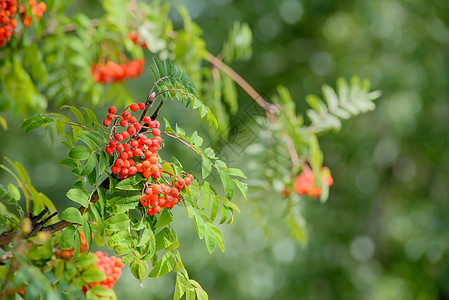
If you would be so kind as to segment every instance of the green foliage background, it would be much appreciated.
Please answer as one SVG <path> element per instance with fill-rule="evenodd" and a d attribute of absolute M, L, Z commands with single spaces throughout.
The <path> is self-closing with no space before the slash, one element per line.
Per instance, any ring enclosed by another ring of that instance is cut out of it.
<path fill-rule="evenodd" d="M 449 102 L 447 96 L 449 84 L 449 27 L 447 1 L 381 0 L 335 1 L 297 0 L 267 1 L 194 0 L 185 2 L 194 20 L 199 23 L 210 52 L 216 55 L 235 20 L 248 23 L 253 30 L 253 57 L 249 60 L 231 65 L 260 92 L 273 95 L 278 84 L 287 85 L 300 111 L 306 110 L 305 95 L 309 93 L 319 94 L 321 84 L 334 82 L 340 76 L 348 77 L 354 74 L 371 80 L 373 88 L 382 90 L 383 94 L 375 111 L 347 122 L 338 134 L 328 134 L 320 138 L 326 165 L 330 167 L 335 182 L 331 189 L 329 201 L 324 205 L 309 200 L 301 209 L 308 222 L 309 244 L 305 247 L 295 244 L 279 226 L 267 241 L 252 215 L 250 202 L 241 204 L 242 214 L 235 217 L 236 226 L 222 228 L 227 250 L 208 255 L 204 245 L 198 242 L 189 226 L 181 226 L 186 222 L 194 222 L 179 214 L 174 217 L 184 254 L 184 261 L 192 277 L 201 283 L 212 299 L 441 299 L 449 298 L 448 223 L 448 130 Z M 36 188 L 55 200 L 59 209 L 67 206 L 63 199 L 72 178 L 69 171 L 54 163 L 66 155 L 60 143 L 46 144 L 53 137 L 32 132 L 25 137 L 13 120 L 8 120 L 11 129 L 0 133 L 2 138 L 0 154 L 22 162 L 31 174 Z M 142 289 L 126 268 L 116 287 L 118 298 L 145 297 L 153 299 L 169 299 L 173 293 L 174 276 L 144 281 Z M 178 121 L 183 128 L 193 132 L 199 121 L 181 108 L 166 106 L 163 111 L 167 119 Z M 149 88 L 146 80 L 150 75 L 148 69 L 143 77 L 129 83 L 135 97 L 141 97 Z M 253 101 L 239 90 L 240 109 L 234 120 L 246 120 L 245 108 Z M 85 1 L 76 3 L 77 9 L 91 11 L 94 18 L 96 6 Z M 237 165 L 245 156 L 238 156 L 229 151 L 229 159 Z M 281 197 L 273 194 L 266 198 L 274 208 Z M 166 149 L 177 151 L 181 157 L 183 148 L 167 145 Z M 245 122 L 231 122 L 236 128 L 245 128 Z M 174 12 L 172 18 L 180 20 Z"/>

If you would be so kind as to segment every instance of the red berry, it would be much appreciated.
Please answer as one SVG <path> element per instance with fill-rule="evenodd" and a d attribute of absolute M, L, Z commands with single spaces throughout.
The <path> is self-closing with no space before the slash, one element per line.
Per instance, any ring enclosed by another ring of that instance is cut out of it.
<path fill-rule="evenodd" d="M 152 134 L 155 136 L 159 136 L 160 134 L 160 130 L 157 128 L 156 128 L 152 130 Z"/>
<path fill-rule="evenodd" d="M 137 121 L 136 117 L 132 116 L 131 116 L 128 121 L 129 121 L 130 124 L 133 124 L 137 122 Z"/>
<path fill-rule="evenodd" d="M 142 154 L 142 150 L 139 148 L 138 148 L 134 150 L 134 155 L 138 157 L 140 157 Z"/>
<path fill-rule="evenodd" d="M 144 169 L 142 174 L 144 178 L 149 178 L 151 174 L 150 170 L 148 169 Z"/>
<path fill-rule="evenodd" d="M 117 143 L 115 142 L 117 141 L 111 140 L 109 142 L 109 146 L 111 147 L 115 147 Z"/>
<path fill-rule="evenodd" d="M 132 103 L 130 106 L 130 110 L 134 112 L 137 112 L 135 111 L 139 110 L 139 105 L 136 103 Z"/>
<path fill-rule="evenodd" d="M 116 134 L 115 139 L 115 140 L 119 142 L 123 140 L 123 138 L 124 138 L 122 134 L 118 133 L 120 134 Z"/>
<path fill-rule="evenodd" d="M 124 148 L 123 144 L 117 144 L 115 147 L 116 150 L 120 152 L 121 152 L 125 149 Z"/>
<path fill-rule="evenodd" d="M 143 102 L 139 102 L 138 105 L 140 109 L 140 110 L 144 110 L 145 108 L 145 104 Z"/>
<path fill-rule="evenodd" d="M 112 106 L 108 108 L 108 110 L 110 114 L 115 114 L 117 111 L 116 107 Z"/>
<path fill-rule="evenodd" d="M 135 175 L 137 172 L 137 168 L 134 166 L 130 166 L 128 170 L 129 170 L 129 175 Z"/>
<path fill-rule="evenodd" d="M 115 165 L 111 167 L 111 169 L 112 173 L 116 174 L 119 173 L 121 168 L 118 166 Z"/>
<path fill-rule="evenodd" d="M 120 158 L 124 160 L 128 159 L 128 156 L 127 152 L 123 152 L 120 154 Z"/>
<path fill-rule="evenodd" d="M 128 120 L 131 115 L 129 111 L 125 111 L 124 113 L 123 111 L 122 117 L 123 115 L 123 119 Z"/>
<path fill-rule="evenodd" d="M 137 132 L 138 131 L 142 128 L 142 125 L 139 123 L 135 123 L 134 126 Z"/>
<path fill-rule="evenodd" d="M 132 135 L 136 134 L 136 130 L 134 126 L 132 125 L 127 128 L 127 132 L 131 135 Z"/>
<path fill-rule="evenodd" d="M 127 127 L 129 125 L 127 121 L 123 119 L 120 121 L 120 126 L 123 127 Z"/>
<path fill-rule="evenodd" d="M 131 144 L 131 148 L 135 149 L 138 148 L 139 144 L 136 140 L 132 140 L 130 146 Z"/>
<path fill-rule="evenodd" d="M 153 211 L 156 213 L 160 212 L 161 208 L 160 206 L 155 206 L 154 208 L 153 206 Z"/>
<path fill-rule="evenodd" d="M 113 120 L 114 118 L 114 114 L 108 114 L 107 117 L 108 120 Z"/>
<path fill-rule="evenodd" d="M 129 137 L 129 133 L 126 131 L 124 131 L 121 133 L 124 139 L 128 139 Z"/>
<path fill-rule="evenodd" d="M 112 154 L 114 150 L 112 147 L 106 147 L 106 149 L 105 149 L 107 154 Z"/>
<path fill-rule="evenodd" d="M 120 167 L 124 166 L 124 160 L 122 159 L 117 159 L 115 162 L 115 166 Z"/>
<path fill-rule="evenodd" d="M 147 195 L 143 195 L 140 199 L 140 202 L 143 207 L 145 207 L 149 206 L 150 203 L 149 198 Z"/>
<path fill-rule="evenodd" d="M 109 127 L 111 124 L 110 120 L 106 119 L 103 121 L 103 125 L 106 127 Z"/>
<path fill-rule="evenodd" d="M 151 120 L 152 119 L 148 116 L 145 116 L 143 120 L 144 123 L 149 124 L 150 124 Z"/>

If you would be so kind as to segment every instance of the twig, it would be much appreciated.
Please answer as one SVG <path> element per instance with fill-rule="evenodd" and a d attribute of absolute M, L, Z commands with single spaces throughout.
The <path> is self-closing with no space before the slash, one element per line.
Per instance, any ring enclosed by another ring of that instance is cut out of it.
<path fill-rule="evenodd" d="M 23 238 L 29 238 L 35 236 L 38 232 L 43 231 L 48 232 L 52 234 L 61 230 L 65 228 L 70 225 L 75 224 L 67 221 L 66 220 L 62 220 L 54 224 L 46 226 L 43 225 L 56 215 L 56 212 L 47 218 L 41 222 L 35 223 L 31 232 Z M 0 235 L 0 246 L 10 243 L 17 234 L 17 230 L 13 232 L 6 232 Z M 107 177 L 99 186 L 105 190 L 109 190 L 109 180 Z M 91 205 L 98 201 L 99 198 L 97 190 L 92 195 L 91 199 L 90 204 Z M 82 214 L 89 209 L 81 206 L 78 211 Z"/>
<path fill-rule="evenodd" d="M 150 118 L 154 121 L 157 118 L 159 111 L 161 108 L 164 102 L 162 99 L 161 101 L 157 108 Z"/>

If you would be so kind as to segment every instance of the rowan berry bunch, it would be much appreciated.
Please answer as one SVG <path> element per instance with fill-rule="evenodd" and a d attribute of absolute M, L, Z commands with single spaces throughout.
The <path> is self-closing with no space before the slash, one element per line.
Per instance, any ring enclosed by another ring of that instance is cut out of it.
<path fill-rule="evenodd" d="M 17 21 L 14 19 L 17 9 L 17 0 L 0 0 L 0 47 L 5 46 L 7 42 L 11 39 L 14 29 L 17 25 Z"/>
<path fill-rule="evenodd" d="M 130 32 L 129 31 L 128 36 L 133 42 L 135 44 L 146 50 L 148 48 L 146 42 L 135 32 Z"/>
<path fill-rule="evenodd" d="M 162 161 L 158 155 L 158 151 L 163 147 L 163 141 L 160 136 L 159 121 L 153 120 L 148 116 L 144 116 L 141 123 L 130 113 L 145 109 L 145 104 L 141 102 L 131 104 L 123 111 L 118 114 L 116 107 L 109 107 L 108 111 L 109 113 L 102 124 L 107 127 L 111 126 L 110 139 L 105 151 L 116 158 L 110 172 L 118 175 L 120 179 L 126 179 L 140 172 L 146 180 L 140 200 L 142 207 L 148 207 L 147 212 L 151 216 L 159 212 L 163 207 L 170 209 L 181 200 L 180 192 L 184 186 L 189 186 L 194 178 L 192 174 L 184 174 L 184 178 L 173 174 L 169 174 L 169 179 L 162 177 Z M 144 133 L 150 133 L 152 137 L 147 137 Z M 123 131 L 119 132 L 119 128 L 123 128 Z"/>
<path fill-rule="evenodd" d="M 35 0 L 29 0 L 28 3 L 30 5 L 31 9 L 31 13 L 37 17 L 35 18 L 39 21 L 42 18 L 43 14 L 46 10 L 46 4 L 43 2 L 36 3 L 38 2 Z M 25 7 L 22 3 L 19 8 L 19 13 L 24 27 L 28 27 L 31 26 L 32 20 L 31 16 L 27 15 Z"/>
<path fill-rule="evenodd" d="M 101 63 L 95 65 L 91 67 L 91 73 L 93 77 L 94 81 L 102 83 L 110 83 L 123 81 L 127 78 L 133 78 L 138 76 L 143 72 L 144 60 L 140 59 L 141 60 L 130 60 L 124 63 L 120 64 L 110 61 L 105 64 Z"/>
<path fill-rule="evenodd" d="M 298 176 L 294 184 L 294 189 L 298 194 L 316 198 L 316 197 L 320 196 L 321 192 L 321 187 L 315 185 L 314 181 L 315 179 L 315 175 L 308 165 L 304 165 L 303 170 Z M 331 186 L 333 184 L 333 180 L 331 176 L 330 171 L 327 167 L 322 167 L 321 171 L 323 175 L 322 180 L 327 186 Z"/>
<path fill-rule="evenodd" d="M 120 258 L 114 256 L 108 257 L 106 253 L 99 251 L 94 253 L 97 257 L 95 264 L 101 272 L 105 273 L 107 278 L 102 281 L 90 284 L 89 287 L 97 286 L 98 285 L 102 285 L 105 289 L 109 289 L 113 287 L 115 283 L 119 278 L 121 274 L 121 270 L 124 265 Z"/>
<path fill-rule="evenodd" d="M 55 254 L 56 256 L 61 258 L 64 260 L 70 260 L 73 258 L 74 252 L 74 248 L 72 248 L 67 250 L 57 249 L 55 250 Z M 86 240 L 83 232 L 80 233 L 81 244 L 80 248 L 80 252 L 83 252 L 87 250 L 88 248 L 87 242 Z"/>

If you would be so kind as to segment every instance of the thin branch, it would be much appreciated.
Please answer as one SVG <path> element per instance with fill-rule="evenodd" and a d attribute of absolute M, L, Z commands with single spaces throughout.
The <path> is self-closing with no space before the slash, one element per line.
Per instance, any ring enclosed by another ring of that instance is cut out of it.
<path fill-rule="evenodd" d="M 276 106 L 266 101 L 252 86 L 237 73 L 231 68 L 219 59 L 210 53 L 207 53 L 205 59 L 213 65 L 222 71 L 234 80 L 255 102 L 266 111 L 267 117 L 271 120 L 275 119 L 273 114 L 276 109 Z"/>
<path fill-rule="evenodd" d="M 45 219 L 44 222 L 40 222 L 35 225 L 30 233 L 22 238 L 29 238 L 35 236 L 38 232 L 43 231 L 48 232 L 52 234 L 61 230 L 68 226 L 77 223 L 72 223 L 65 220 L 62 220 L 56 223 L 47 226 L 43 226 L 48 220 L 52 218 L 56 214 L 52 214 L 52 215 Z M 0 246 L 6 245 L 11 242 L 18 232 L 14 231 L 15 232 L 6 232 L 0 235 Z M 109 178 L 106 178 L 100 185 L 106 192 L 109 188 Z M 97 190 L 92 195 L 91 199 L 90 204 L 91 205 L 98 201 L 99 198 Z M 80 207 L 79 210 L 82 215 L 90 208 Z"/>
<path fill-rule="evenodd" d="M 161 108 L 164 102 L 162 99 L 161 101 L 157 108 L 150 118 L 152 119 L 150 120 L 155 120 L 157 118 L 159 111 Z"/>
<path fill-rule="evenodd" d="M 182 143 L 186 146 L 194 151 L 201 157 L 203 156 L 199 151 L 183 140 L 176 136 L 165 132 L 163 132 L 159 133 L 170 137 L 177 140 Z M 211 161 L 211 165 L 216 168 L 218 168 L 212 163 Z"/>

